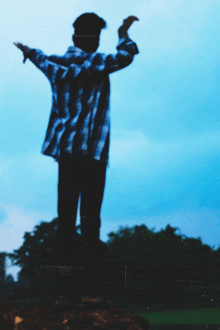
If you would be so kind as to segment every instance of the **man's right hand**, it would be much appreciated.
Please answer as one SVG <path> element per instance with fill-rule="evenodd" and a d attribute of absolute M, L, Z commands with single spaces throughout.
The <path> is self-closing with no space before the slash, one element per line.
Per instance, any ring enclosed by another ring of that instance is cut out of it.
<path fill-rule="evenodd" d="M 27 46 L 23 45 L 24 44 L 17 42 L 16 44 L 14 41 L 14 45 L 23 52 L 23 57 L 24 55 L 23 62 L 24 64 L 25 62 L 28 57 L 28 53 L 31 49 Z"/>
<path fill-rule="evenodd" d="M 139 21 L 139 19 L 135 16 L 128 16 L 127 18 L 123 20 L 123 24 L 119 27 L 118 31 L 119 39 L 126 37 L 128 37 L 128 33 L 127 32 L 130 27 L 133 23 L 135 21 Z"/>

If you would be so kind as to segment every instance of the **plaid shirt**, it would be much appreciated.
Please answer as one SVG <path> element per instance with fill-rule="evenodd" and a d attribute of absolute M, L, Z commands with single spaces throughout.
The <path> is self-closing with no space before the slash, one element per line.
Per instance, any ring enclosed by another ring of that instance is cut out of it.
<path fill-rule="evenodd" d="M 36 49 L 32 49 L 29 54 L 29 59 L 46 75 L 50 82 L 52 90 L 52 108 L 44 142 L 42 148 L 42 154 L 51 156 L 57 160 L 64 157 L 84 155 L 88 155 L 97 160 L 108 162 L 110 127 L 109 100 L 110 88 L 109 78 L 109 74 L 127 66 L 132 62 L 134 55 L 138 53 L 137 45 L 129 38 L 124 38 L 119 41 L 117 48 L 118 52 L 114 55 L 108 55 L 97 53 L 86 53 L 77 47 L 71 46 L 63 56 L 47 56 L 40 50 Z"/>

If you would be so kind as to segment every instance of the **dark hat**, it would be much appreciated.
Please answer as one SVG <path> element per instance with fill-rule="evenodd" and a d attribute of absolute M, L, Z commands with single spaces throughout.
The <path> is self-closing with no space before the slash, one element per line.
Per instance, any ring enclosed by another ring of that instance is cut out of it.
<path fill-rule="evenodd" d="M 75 35 L 100 35 L 101 29 L 105 28 L 106 26 L 106 22 L 100 17 L 94 13 L 84 13 L 77 18 L 73 24 L 73 26 L 75 30 Z"/>

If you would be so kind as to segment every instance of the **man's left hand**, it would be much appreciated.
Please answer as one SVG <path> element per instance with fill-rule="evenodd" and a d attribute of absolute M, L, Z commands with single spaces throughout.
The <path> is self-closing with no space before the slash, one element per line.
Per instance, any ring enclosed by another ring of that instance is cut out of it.
<path fill-rule="evenodd" d="M 139 21 L 139 19 L 135 16 L 128 16 L 127 18 L 123 20 L 123 24 L 119 27 L 118 31 L 119 37 L 119 39 L 126 37 L 128 37 L 128 33 L 127 32 L 130 27 L 133 23 L 135 21 Z"/>

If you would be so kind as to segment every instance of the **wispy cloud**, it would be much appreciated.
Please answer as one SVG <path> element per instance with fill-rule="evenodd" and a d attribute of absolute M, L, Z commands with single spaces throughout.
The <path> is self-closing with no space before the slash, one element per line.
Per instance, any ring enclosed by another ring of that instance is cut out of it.
<path fill-rule="evenodd" d="M 139 164 L 140 166 L 140 171 L 150 167 L 152 171 L 160 170 L 160 172 L 167 169 L 172 170 L 175 168 L 180 168 L 184 166 L 184 168 L 194 166 L 193 162 L 197 161 L 201 162 L 205 161 L 205 158 L 215 154 L 217 155 L 219 151 L 220 137 L 220 131 L 192 133 L 176 140 L 160 139 L 149 139 L 144 133 L 140 131 L 116 130 L 113 136 L 111 146 L 111 161 L 112 165 L 126 163 L 130 167 Z"/>
<path fill-rule="evenodd" d="M 132 133 L 133 141 L 130 147 L 129 131 L 125 131 L 123 137 L 113 137 L 112 150 L 112 156 L 110 159 L 110 167 L 107 179 L 107 189 L 106 191 L 103 210 L 108 214 L 116 218 L 132 216 L 134 219 L 141 216 L 148 215 L 162 215 L 171 212 L 182 212 L 184 209 L 211 208 L 219 210 L 219 198 L 220 188 L 218 184 L 220 180 L 219 173 L 220 173 L 219 154 L 220 132 L 206 132 L 192 135 L 176 141 L 151 140 L 144 136 L 140 132 Z M 111 203 L 111 207 L 107 206 Z"/>

